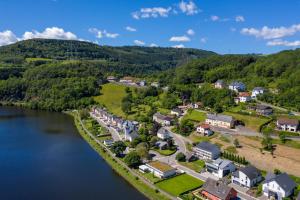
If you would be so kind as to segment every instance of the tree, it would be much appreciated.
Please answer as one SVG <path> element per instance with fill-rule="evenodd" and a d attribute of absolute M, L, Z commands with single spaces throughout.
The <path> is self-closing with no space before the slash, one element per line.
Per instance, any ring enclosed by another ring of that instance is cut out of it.
<path fill-rule="evenodd" d="M 239 140 L 237 139 L 235 139 L 234 142 L 234 146 L 237 148 L 241 147 L 240 146 Z"/>
<path fill-rule="evenodd" d="M 269 134 L 264 134 L 264 135 L 263 139 L 261 143 L 264 149 L 267 150 L 272 151 L 273 149 L 272 139 L 271 138 Z"/>
<path fill-rule="evenodd" d="M 176 156 L 176 160 L 180 162 L 185 162 L 186 161 L 186 157 L 185 154 L 184 154 L 181 152 L 179 152 Z"/>
<path fill-rule="evenodd" d="M 115 142 L 111 147 L 111 150 L 115 155 L 119 157 L 124 152 L 126 148 L 126 144 L 125 146 L 124 142 L 120 141 Z"/>
<path fill-rule="evenodd" d="M 283 144 L 286 143 L 286 135 L 284 133 L 280 133 L 279 136 L 280 140 Z"/>
<path fill-rule="evenodd" d="M 278 169 L 274 169 L 274 174 L 277 175 L 281 174 L 281 171 Z"/>
<path fill-rule="evenodd" d="M 180 123 L 179 127 L 178 128 L 178 132 L 183 135 L 186 136 L 190 135 L 190 133 L 194 130 L 194 126 L 193 123 L 188 120 L 183 119 Z"/>
<path fill-rule="evenodd" d="M 157 142 L 159 139 L 157 136 L 153 136 L 150 141 L 150 146 L 153 147 L 154 147 Z"/>
<path fill-rule="evenodd" d="M 150 155 L 149 154 L 149 145 L 147 143 L 143 142 L 139 144 L 136 146 L 136 151 L 138 155 L 142 158 L 147 159 L 149 159 Z"/>
<path fill-rule="evenodd" d="M 125 156 L 124 161 L 129 167 L 134 168 L 138 167 L 140 165 L 141 161 L 141 159 L 137 152 L 133 151 L 129 153 Z"/>
<path fill-rule="evenodd" d="M 127 101 L 122 101 L 122 103 L 121 108 L 124 113 L 128 115 L 128 113 L 129 115 L 132 109 L 132 105 L 131 102 Z"/>

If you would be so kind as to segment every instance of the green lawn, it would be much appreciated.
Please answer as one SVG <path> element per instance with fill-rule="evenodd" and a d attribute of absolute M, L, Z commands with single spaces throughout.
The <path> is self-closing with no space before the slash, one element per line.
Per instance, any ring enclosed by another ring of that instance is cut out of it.
<path fill-rule="evenodd" d="M 180 164 L 184 166 L 197 172 L 200 172 L 205 166 L 205 162 L 202 160 L 195 160 L 197 161 L 187 162 L 180 162 Z"/>
<path fill-rule="evenodd" d="M 140 175 L 144 177 L 148 180 L 153 183 L 155 183 L 161 180 L 161 179 L 155 176 L 153 175 L 155 174 L 148 172 L 150 173 L 142 173 L 138 170 L 135 171 L 140 174 Z"/>
<path fill-rule="evenodd" d="M 171 150 L 167 149 L 165 150 L 153 149 L 156 151 L 160 154 L 165 156 L 169 156 L 173 154 L 178 150 L 175 149 Z"/>
<path fill-rule="evenodd" d="M 270 120 L 269 118 L 263 117 L 259 117 L 248 115 L 244 115 L 236 113 L 230 112 L 224 112 L 223 114 L 232 116 L 237 120 L 243 121 L 244 122 L 246 127 L 256 131 L 260 131 L 259 130 L 261 126 L 262 125 Z"/>
<path fill-rule="evenodd" d="M 202 181 L 191 176 L 186 174 L 183 174 L 160 182 L 155 185 L 159 187 L 159 188 L 171 194 L 171 195 L 178 196 L 183 193 L 197 188 L 201 186 L 203 183 Z"/>
<path fill-rule="evenodd" d="M 201 112 L 196 110 L 190 110 L 192 111 L 188 111 L 188 113 L 182 118 L 184 119 L 193 120 L 191 121 L 201 122 L 205 121 L 206 117 L 206 113 L 205 112 Z"/>

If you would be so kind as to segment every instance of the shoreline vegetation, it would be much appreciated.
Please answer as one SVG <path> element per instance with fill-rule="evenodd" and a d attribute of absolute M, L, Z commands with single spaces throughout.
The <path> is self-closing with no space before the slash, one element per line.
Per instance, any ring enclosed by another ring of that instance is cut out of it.
<path fill-rule="evenodd" d="M 134 175 L 116 161 L 117 158 L 114 158 L 108 154 L 106 150 L 102 147 L 93 139 L 87 134 L 80 123 L 79 118 L 79 116 L 73 112 L 68 111 L 70 112 L 64 112 L 67 114 L 73 117 L 74 121 L 74 123 L 78 131 L 78 132 L 82 137 L 106 162 L 106 163 L 110 165 L 112 169 L 116 172 L 121 176 L 129 183 L 140 192 L 147 198 L 153 200 L 169 200 L 171 199 L 162 194 L 157 190 L 153 189 L 148 186 L 142 181 L 141 182 L 140 178 Z"/>

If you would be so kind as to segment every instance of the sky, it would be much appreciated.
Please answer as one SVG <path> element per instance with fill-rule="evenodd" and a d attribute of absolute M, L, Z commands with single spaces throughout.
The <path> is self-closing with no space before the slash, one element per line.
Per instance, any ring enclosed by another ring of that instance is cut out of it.
<path fill-rule="evenodd" d="M 221 54 L 238 53 L 261 53 L 266 54 L 275 53 L 282 50 L 300 48 L 300 0 L 0 0 L 0 46 L 14 43 L 18 41 L 35 38 L 49 38 L 91 41 L 100 45 L 122 46 L 127 45 L 154 46 L 181 48 L 195 48 L 213 51 Z"/>

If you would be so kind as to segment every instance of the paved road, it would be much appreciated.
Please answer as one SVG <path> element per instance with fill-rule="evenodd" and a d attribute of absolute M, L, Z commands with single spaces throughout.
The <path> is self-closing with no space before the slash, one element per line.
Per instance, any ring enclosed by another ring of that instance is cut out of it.
<path fill-rule="evenodd" d="M 288 112 L 289 110 L 285 108 L 277 106 L 264 102 L 258 100 L 256 101 L 263 105 L 272 107 L 273 108 L 283 111 Z M 290 112 L 295 115 L 300 116 L 300 113 L 299 112 L 291 111 Z"/>
<path fill-rule="evenodd" d="M 142 176 L 134 171 L 130 168 L 122 161 L 119 158 L 115 157 L 113 153 L 101 142 L 91 133 L 87 130 L 82 121 L 80 117 L 78 117 L 80 124 L 85 132 L 95 141 L 102 147 L 106 149 L 106 153 L 107 151 L 110 155 L 110 156 L 114 157 L 117 162 L 125 168 L 131 173 L 136 176 L 152 189 L 157 190 L 164 195 L 170 199 L 175 200 L 177 200 L 177 198 L 171 195 L 160 189 L 154 185 Z M 77 113 L 78 115 L 78 112 Z M 110 129 L 109 130 L 110 132 Z"/>

